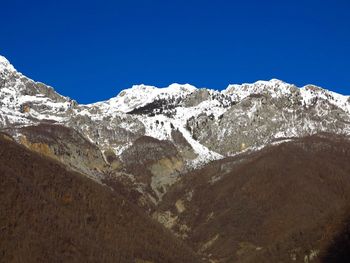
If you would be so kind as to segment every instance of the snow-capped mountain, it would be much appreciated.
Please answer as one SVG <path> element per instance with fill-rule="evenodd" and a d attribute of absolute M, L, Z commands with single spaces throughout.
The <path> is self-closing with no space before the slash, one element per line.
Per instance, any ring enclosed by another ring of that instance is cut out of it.
<path fill-rule="evenodd" d="M 141 143 L 144 136 L 153 137 L 156 141 L 146 141 L 154 151 L 160 151 L 163 141 L 172 144 L 175 148 L 173 156 L 158 155 L 157 163 L 152 163 L 151 173 L 153 189 L 177 179 L 162 180 L 157 169 L 168 169 L 169 178 L 185 169 L 190 169 L 223 157 L 237 154 L 243 151 L 258 149 L 276 141 L 325 132 L 340 134 L 350 134 L 350 98 L 312 85 L 300 88 L 279 80 L 261 81 L 250 84 L 230 85 L 223 91 L 195 87 L 188 84 L 175 84 L 162 88 L 144 85 L 136 85 L 120 92 L 117 96 L 106 101 L 83 105 L 69 98 L 56 93 L 53 88 L 30 79 L 18 72 L 6 58 L 0 56 L 0 127 L 3 131 L 16 130 L 15 138 L 20 141 L 20 128 L 44 123 L 52 125 L 62 125 L 73 129 L 99 148 L 104 155 L 112 152 L 120 163 L 126 163 L 125 156 L 131 156 L 127 153 L 138 151 L 135 142 Z"/>

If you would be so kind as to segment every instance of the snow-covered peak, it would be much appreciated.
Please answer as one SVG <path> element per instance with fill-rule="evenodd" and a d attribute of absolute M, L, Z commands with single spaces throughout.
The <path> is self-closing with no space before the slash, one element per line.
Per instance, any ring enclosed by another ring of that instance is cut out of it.
<path fill-rule="evenodd" d="M 170 85 L 167 87 L 162 89 L 170 90 L 179 91 L 179 90 L 185 92 L 193 92 L 198 89 L 194 86 L 189 84 L 184 84 L 174 83 Z"/>
<path fill-rule="evenodd" d="M 123 96 L 124 93 L 129 91 L 130 92 L 141 92 L 148 93 L 153 91 L 157 89 L 157 87 L 148 85 L 141 84 L 139 85 L 133 85 L 131 88 L 123 90 L 123 91 L 118 94 L 122 96 Z"/>
<path fill-rule="evenodd" d="M 0 55 L 0 72 L 2 72 L 6 70 L 11 72 L 16 71 L 14 67 L 12 65 L 5 57 Z"/>
<path fill-rule="evenodd" d="M 158 88 L 154 86 L 145 85 L 143 84 L 139 85 L 135 85 L 128 89 L 122 91 L 115 97 L 109 100 L 104 102 L 100 102 L 93 104 L 109 112 L 116 111 L 127 113 L 135 109 L 146 105 L 156 100 L 173 98 L 184 97 L 198 89 L 190 84 L 179 84 L 175 83 L 163 88 Z"/>
<path fill-rule="evenodd" d="M 267 93 L 274 97 L 279 97 L 288 94 L 290 94 L 293 89 L 295 90 L 297 88 L 293 85 L 277 79 L 272 79 L 268 81 L 260 80 L 254 83 L 233 84 L 229 85 L 226 89 L 222 91 L 222 94 L 228 95 L 234 97 L 237 101 L 245 98 L 252 94 L 258 94 Z"/>
<path fill-rule="evenodd" d="M 252 84 L 262 84 L 268 86 L 276 85 L 280 85 L 289 84 L 284 81 L 279 79 L 272 78 L 272 79 L 265 81 L 267 80 L 259 80 Z"/>
<path fill-rule="evenodd" d="M 263 81 L 261 80 L 251 84 L 247 83 L 230 85 L 226 89 L 222 91 L 222 95 L 223 94 L 230 96 L 237 101 L 239 101 L 253 94 L 268 94 L 274 98 L 279 98 L 288 97 L 292 94 L 300 94 L 303 105 L 307 106 L 312 105 L 315 100 L 320 99 L 325 100 L 331 103 L 349 113 L 350 113 L 350 96 L 346 96 L 322 88 L 317 86 L 311 85 L 307 85 L 301 88 L 299 88 L 292 84 L 287 83 L 277 79 L 272 79 L 268 81 Z"/>
<path fill-rule="evenodd" d="M 281 80 L 272 78 L 274 79 L 268 80 L 259 80 L 253 83 L 232 84 L 229 84 L 225 91 L 229 91 L 231 87 L 232 88 L 239 88 L 248 86 L 251 87 L 266 88 L 271 88 L 277 86 L 279 86 L 292 85 Z"/>
<path fill-rule="evenodd" d="M 301 88 L 300 87 L 300 91 L 304 105 L 309 105 L 313 103 L 316 99 L 320 99 L 325 100 L 340 108 L 346 112 L 350 114 L 350 96 L 347 96 L 336 93 L 313 85 L 307 85 Z"/>

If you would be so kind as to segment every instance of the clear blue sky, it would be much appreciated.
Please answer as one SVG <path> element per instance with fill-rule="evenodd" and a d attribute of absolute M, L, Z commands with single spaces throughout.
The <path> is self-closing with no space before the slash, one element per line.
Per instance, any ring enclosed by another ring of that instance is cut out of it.
<path fill-rule="evenodd" d="M 301 86 L 309 83 L 313 83 L 344 94 L 350 94 L 350 0 L 247 0 L 243 1 L 201 0 L 171 0 L 75 1 L 71 0 L 51 1 L 26 1 L 13 0 L 0 2 L 0 53 L 9 59 L 16 68 L 33 79 L 47 83 L 63 94 L 85 103 L 106 99 L 116 95 L 122 89 L 127 88 L 134 84 L 148 84 L 162 87 L 174 82 L 183 83 L 190 83 L 199 87 L 222 89 L 231 83 L 253 82 L 260 79 L 278 78 Z"/>

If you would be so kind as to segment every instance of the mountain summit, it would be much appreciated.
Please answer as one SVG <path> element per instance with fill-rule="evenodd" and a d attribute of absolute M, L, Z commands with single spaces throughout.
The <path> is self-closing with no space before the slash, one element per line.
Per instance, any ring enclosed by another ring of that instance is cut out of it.
<path fill-rule="evenodd" d="M 6 71 L 12 72 L 16 70 L 15 69 L 8 60 L 4 57 L 0 55 L 0 72 L 2 72 L 2 73 Z"/>

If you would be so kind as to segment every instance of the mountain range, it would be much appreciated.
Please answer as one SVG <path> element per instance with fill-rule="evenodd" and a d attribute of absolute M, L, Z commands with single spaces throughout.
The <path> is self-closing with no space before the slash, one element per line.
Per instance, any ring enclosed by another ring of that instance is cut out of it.
<path fill-rule="evenodd" d="M 7 262 L 22 262 L 26 254 L 33 249 L 39 262 L 50 250 L 51 261 L 97 262 L 99 257 L 104 262 L 318 262 L 326 258 L 329 263 L 337 252 L 330 254 L 329 249 L 347 221 L 347 208 L 350 195 L 350 97 L 312 85 L 300 87 L 275 79 L 248 84 L 232 85 L 221 91 L 184 84 L 175 84 L 162 88 L 138 84 L 122 91 L 110 100 L 88 104 L 79 104 L 74 100 L 59 94 L 50 86 L 34 81 L 17 71 L 6 58 L 0 56 L 0 109 L 1 155 L 2 211 L 6 211 L 0 219 L 7 241 L 0 243 L 0 253 Z M 34 229 L 27 230 L 23 216 L 33 225 Z M 43 247 L 45 237 L 50 236 L 47 252 Z M 23 241 L 12 238 L 13 234 L 25 237 Z M 120 231 L 134 233 L 129 236 L 118 235 Z M 40 228 L 47 222 L 54 228 Z M 32 238 L 39 240 L 34 245 L 30 245 Z M 127 249 L 126 243 L 136 245 Z M 58 234 L 60 228 L 68 230 Z"/>

